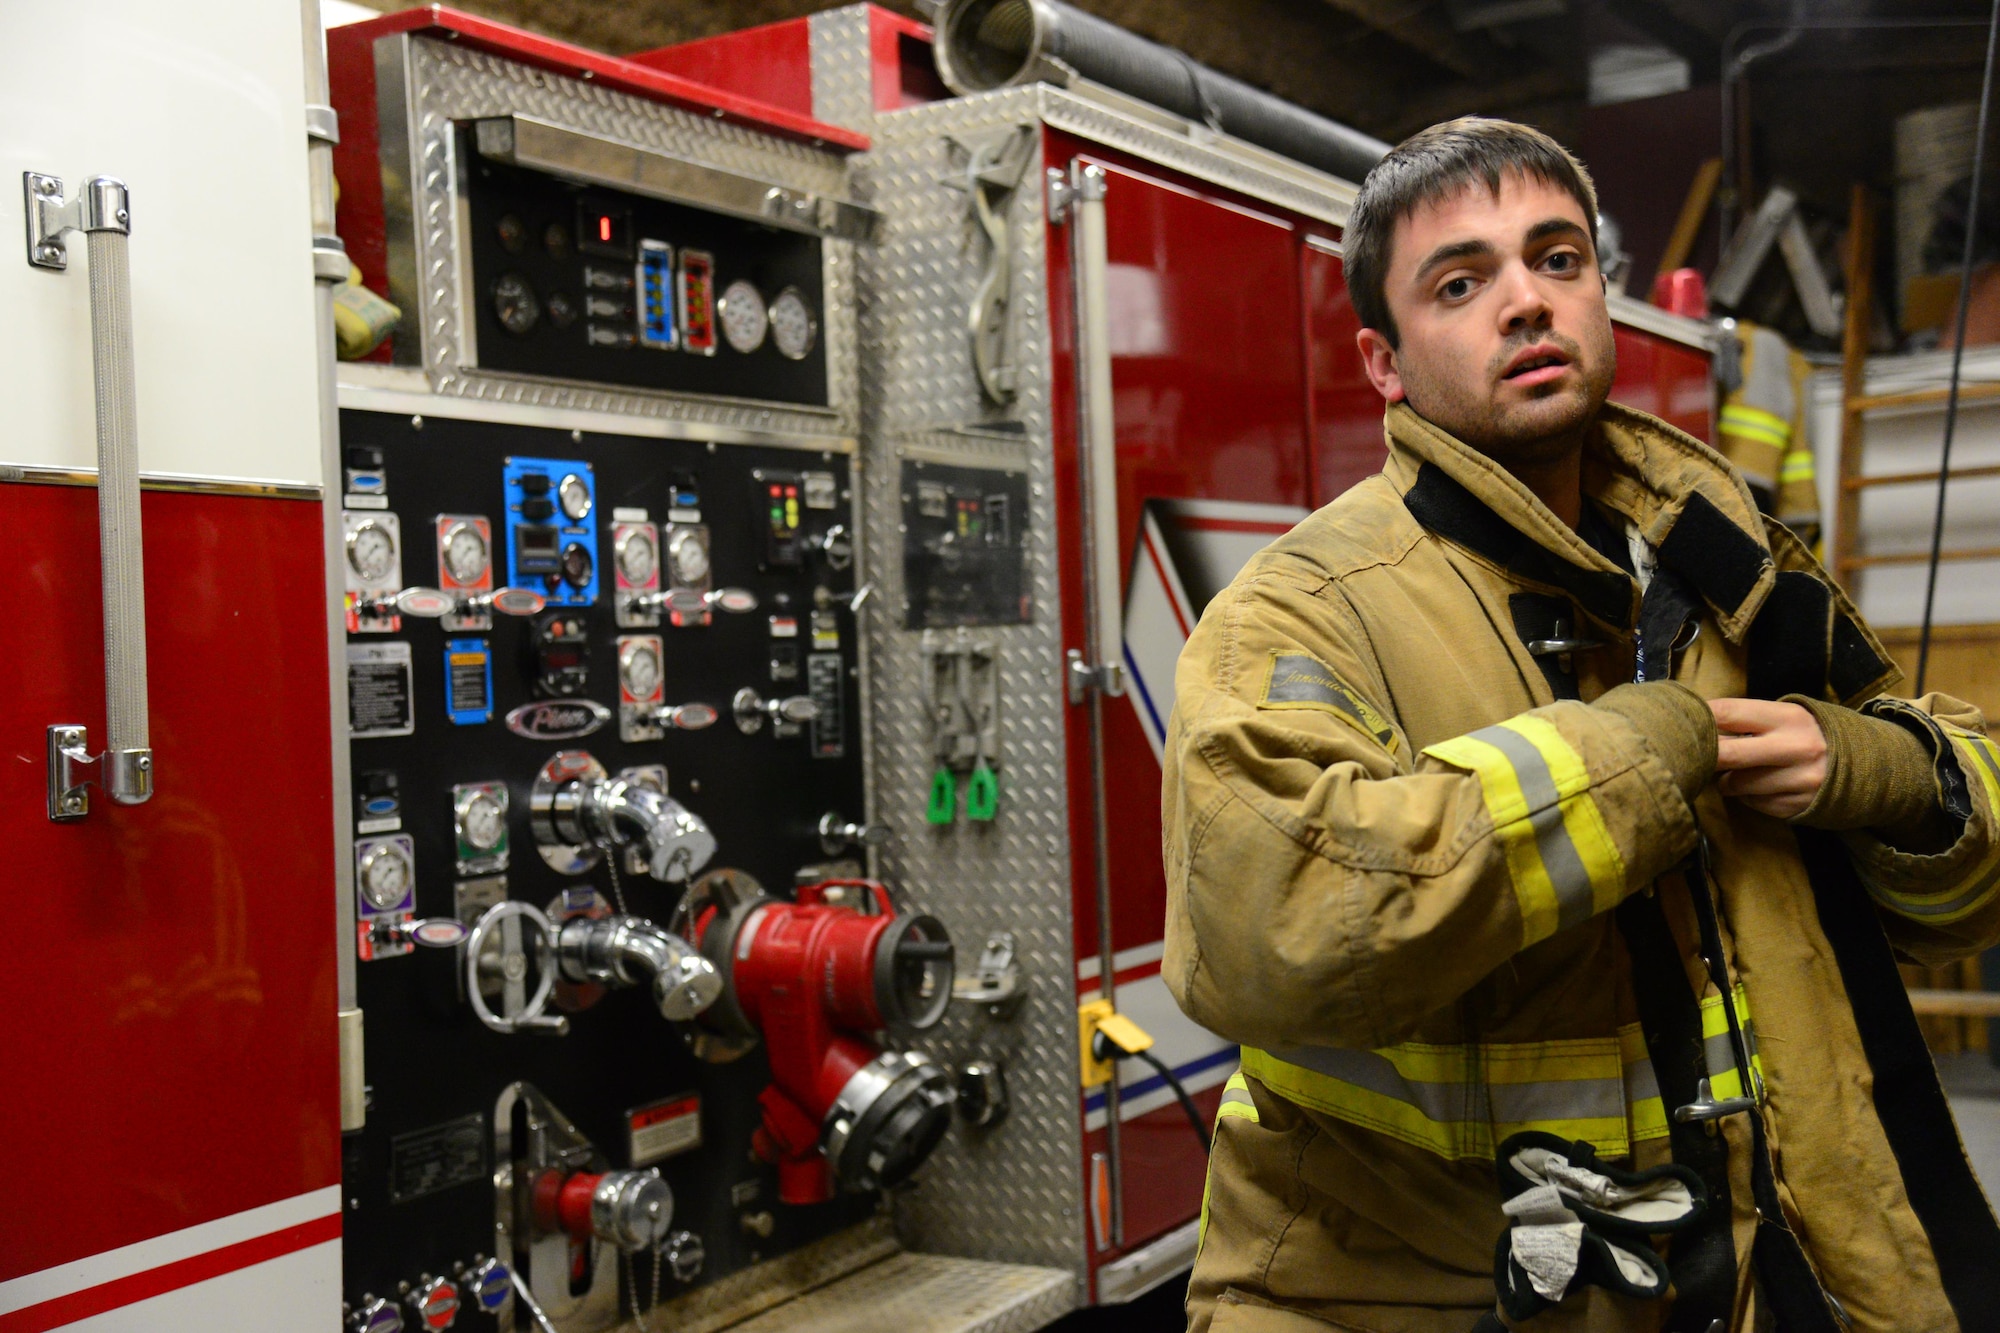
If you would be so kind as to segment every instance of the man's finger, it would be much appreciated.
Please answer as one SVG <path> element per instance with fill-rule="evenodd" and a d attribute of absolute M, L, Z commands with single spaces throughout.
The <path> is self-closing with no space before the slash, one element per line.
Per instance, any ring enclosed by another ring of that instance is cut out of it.
<path fill-rule="evenodd" d="M 1718 786 L 1724 795 L 1739 798 L 1809 794 L 1817 790 L 1818 782 L 1810 778 L 1804 769 L 1793 766 L 1786 767 L 1747 769 L 1727 773 L 1718 779 Z"/>
<path fill-rule="evenodd" d="M 1774 701 L 1726 697 L 1709 700 L 1709 705 L 1720 732 L 1743 735 L 1763 734 L 1779 727 L 1789 718 L 1791 706 Z"/>
<path fill-rule="evenodd" d="M 1717 768 L 1724 771 L 1753 768 L 1774 767 L 1800 763 L 1815 757 L 1814 738 L 1787 732 L 1766 735 L 1746 736 L 1721 735 L 1718 739 Z"/>

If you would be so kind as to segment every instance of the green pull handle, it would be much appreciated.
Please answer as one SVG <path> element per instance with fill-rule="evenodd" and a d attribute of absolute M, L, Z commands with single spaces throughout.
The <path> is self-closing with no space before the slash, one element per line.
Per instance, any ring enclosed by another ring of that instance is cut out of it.
<path fill-rule="evenodd" d="M 949 768 L 942 767 L 933 774 L 926 814 L 927 822 L 933 825 L 944 825 L 952 823 L 955 819 L 957 799 L 955 776 Z"/>
<path fill-rule="evenodd" d="M 995 817 L 998 800 L 998 790 L 996 777 L 992 769 L 982 760 L 973 770 L 970 776 L 967 791 L 967 817 L 974 821 L 991 821 Z"/>

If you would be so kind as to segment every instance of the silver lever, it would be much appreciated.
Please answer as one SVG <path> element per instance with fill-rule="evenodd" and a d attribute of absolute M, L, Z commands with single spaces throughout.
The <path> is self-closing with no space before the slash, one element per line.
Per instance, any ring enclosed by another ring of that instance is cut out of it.
<path fill-rule="evenodd" d="M 818 833 L 823 850 L 828 855 L 835 855 L 848 847 L 874 848 L 885 845 L 896 837 L 895 830 L 887 824 L 850 823 L 838 812 L 829 810 L 823 814 L 818 824 Z"/>
<path fill-rule="evenodd" d="M 745 734 L 755 734 L 763 728 L 767 720 L 774 724 L 801 724 L 815 720 L 818 715 L 818 705 L 808 696 L 800 695 L 766 700 L 753 688 L 745 687 L 737 691 L 732 700 L 732 711 L 739 730 Z"/>
<path fill-rule="evenodd" d="M 1713 1096 L 1710 1080 L 1704 1076 L 1698 1082 L 1696 1101 L 1674 1109 L 1674 1119 L 1680 1123 L 1713 1121 L 1755 1109 L 1756 1103 L 1751 1097 L 1737 1097 L 1717 1101 Z"/>
<path fill-rule="evenodd" d="M 27 171 L 23 180 L 28 227 L 27 258 L 32 266 L 60 272 L 69 264 L 68 232 L 83 232 L 87 245 L 96 418 L 107 716 L 106 750 L 91 757 L 85 727 L 62 723 L 48 729 L 48 814 L 57 823 L 80 819 L 89 812 L 83 767 L 98 762 L 97 782 L 118 804 L 139 805 L 153 792 L 153 754 L 150 746 L 135 382 L 129 259 L 130 207 L 125 183 L 107 176 L 92 177 L 67 201 L 61 178 Z"/>

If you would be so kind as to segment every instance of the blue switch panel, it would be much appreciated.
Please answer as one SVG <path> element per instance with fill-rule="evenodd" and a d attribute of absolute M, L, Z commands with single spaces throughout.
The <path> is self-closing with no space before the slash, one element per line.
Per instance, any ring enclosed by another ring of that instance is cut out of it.
<path fill-rule="evenodd" d="M 504 463 L 506 561 L 509 585 L 542 592 L 551 606 L 588 606 L 597 600 L 599 587 L 596 483 L 591 466 L 583 461 L 510 456 Z"/>

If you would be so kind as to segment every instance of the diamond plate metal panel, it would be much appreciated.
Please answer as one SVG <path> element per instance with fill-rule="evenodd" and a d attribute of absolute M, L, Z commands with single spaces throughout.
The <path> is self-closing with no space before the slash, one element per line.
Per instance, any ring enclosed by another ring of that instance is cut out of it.
<path fill-rule="evenodd" d="M 462 253 L 455 184 L 459 170 L 454 121 L 511 113 L 529 114 L 560 125 L 825 194 L 847 194 L 847 156 L 536 69 L 448 42 L 412 37 L 404 42 L 403 88 L 384 83 L 384 100 L 402 96 L 408 123 L 407 166 L 400 173 L 388 135 L 403 116 L 383 116 L 389 176 L 408 179 L 413 236 L 400 236 L 392 219 L 390 245 L 411 247 L 405 263 L 391 263 L 416 289 L 393 293 L 420 326 L 423 366 L 434 392 L 484 400 L 674 419 L 730 429 L 785 433 L 853 435 L 857 425 L 853 244 L 824 241 L 822 311 L 831 403 L 828 411 L 502 375 L 466 367 L 465 306 L 469 258 Z"/>
<path fill-rule="evenodd" d="M 985 1131 L 958 1124 L 897 1204 L 899 1231 L 912 1248 L 1086 1273 L 1081 1146 L 1058 578 L 1055 554 L 1043 217 L 1037 160 L 1009 204 L 1018 396 L 1004 411 L 983 400 L 973 373 L 964 313 L 980 277 L 983 242 L 970 218 L 968 194 L 945 183 L 957 174 L 948 137 L 1034 121 L 1038 94 L 1024 89 L 901 111 L 873 120 L 877 147 L 860 162 L 861 186 L 886 216 L 880 245 L 862 253 L 863 440 L 869 576 L 884 593 L 868 623 L 872 716 L 871 810 L 904 834 L 878 853 L 880 869 L 907 901 L 945 921 L 968 958 L 992 932 L 1011 931 L 1029 994 L 1015 1018 L 995 1019 L 980 1007 L 958 1005 L 917 1043 L 943 1062 L 994 1059 L 1005 1066 L 1013 1108 L 1005 1120 Z M 1025 465 L 1031 487 L 1026 559 L 1036 618 L 1028 625 L 981 628 L 1000 648 L 1003 769 L 999 817 L 990 824 L 927 825 L 923 816 L 933 763 L 920 634 L 901 626 L 900 457 L 912 455 L 979 465 Z M 1017 427 L 1004 439 L 978 429 L 982 424 Z"/>
<path fill-rule="evenodd" d="M 887 1327 L 902 1333 L 1027 1333 L 1057 1319 L 1076 1305 L 1076 1282 L 1066 1271 L 904 1252 L 735 1326 L 737 1333 L 879 1333 Z"/>
<path fill-rule="evenodd" d="M 871 29 L 868 4 L 856 4 L 818 12 L 809 19 L 809 43 L 814 116 L 820 121 L 869 133 L 875 117 L 870 47 Z"/>

